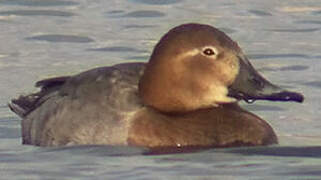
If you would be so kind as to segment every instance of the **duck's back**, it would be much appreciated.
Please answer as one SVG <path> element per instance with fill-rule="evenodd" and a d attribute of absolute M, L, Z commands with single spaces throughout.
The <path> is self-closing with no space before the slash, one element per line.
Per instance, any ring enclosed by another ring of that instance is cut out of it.
<path fill-rule="evenodd" d="M 71 144 L 113 144 L 121 145 L 127 143 L 128 128 L 130 117 L 142 107 L 141 103 L 138 96 L 138 81 L 144 70 L 145 63 L 126 63 L 108 67 L 104 67 L 93 69 L 71 77 L 61 77 L 44 80 L 37 83 L 41 88 L 40 92 L 25 96 L 21 96 L 17 99 L 13 100 L 10 106 L 13 110 L 23 118 L 22 125 L 22 129 L 23 143 L 44 146 L 51 146 Z"/>

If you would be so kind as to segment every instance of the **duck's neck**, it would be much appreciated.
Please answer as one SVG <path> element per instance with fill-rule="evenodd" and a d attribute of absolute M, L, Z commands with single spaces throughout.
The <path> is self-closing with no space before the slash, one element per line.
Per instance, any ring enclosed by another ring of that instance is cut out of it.
<path fill-rule="evenodd" d="M 210 101 L 204 101 L 204 93 L 208 91 L 208 87 L 198 85 L 192 81 L 192 77 L 188 77 L 188 73 L 183 72 L 185 69 L 178 66 L 175 68 L 170 68 L 176 64 L 173 64 L 168 65 L 164 64 L 160 65 L 150 64 L 155 62 L 150 62 L 147 66 L 143 75 L 140 80 L 139 85 L 139 93 L 142 100 L 145 105 L 152 107 L 160 111 L 165 112 L 186 112 L 204 108 L 212 106 Z"/>

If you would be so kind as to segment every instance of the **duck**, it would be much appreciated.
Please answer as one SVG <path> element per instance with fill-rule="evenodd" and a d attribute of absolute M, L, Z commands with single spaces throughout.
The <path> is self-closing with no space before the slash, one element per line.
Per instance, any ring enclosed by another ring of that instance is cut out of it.
<path fill-rule="evenodd" d="M 8 104 L 11 110 L 22 118 L 21 127 L 23 144 L 47 147 L 78 145 L 96 145 L 129 146 L 153 149 L 186 149 L 196 147 L 211 148 L 251 146 L 264 146 L 278 143 L 277 135 L 269 124 L 258 116 L 244 109 L 239 105 L 239 101 L 253 102 L 257 100 L 303 102 L 304 98 L 302 94 L 284 89 L 271 83 L 256 71 L 237 43 L 220 30 L 208 24 L 189 23 L 177 26 L 169 30 L 159 41 L 154 48 L 148 62 L 139 62 L 125 63 L 92 69 L 72 76 L 64 76 L 46 79 L 36 82 L 35 86 L 39 88 L 37 92 L 15 98 Z"/>

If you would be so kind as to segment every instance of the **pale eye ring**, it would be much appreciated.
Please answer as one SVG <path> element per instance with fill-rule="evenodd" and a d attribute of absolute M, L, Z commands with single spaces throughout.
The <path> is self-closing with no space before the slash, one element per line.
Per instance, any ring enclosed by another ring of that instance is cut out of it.
<path fill-rule="evenodd" d="M 218 54 L 218 52 L 216 48 L 214 47 L 204 47 L 202 53 L 204 54 L 202 55 L 209 56 L 217 56 Z"/>
<path fill-rule="evenodd" d="M 208 56 L 216 55 L 215 54 L 215 53 L 211 48 L 207 48 L 203 50 L 203 53 Z"/>

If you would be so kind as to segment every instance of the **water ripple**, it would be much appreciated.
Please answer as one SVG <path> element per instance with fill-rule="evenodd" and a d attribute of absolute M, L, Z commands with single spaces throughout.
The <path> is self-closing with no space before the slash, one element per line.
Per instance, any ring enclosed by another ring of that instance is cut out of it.
<path fill-rule="evenodd" d="M 258 16 L 272 16 L 272 14 L 271 13 L 259 10 L 249 10 L 248 12 Z"/>
<path fill-rule="evenodd" d="M 123 27 L 126 29 L 130 29 L 137 28 L 142 29 L 149 28 L 158 27 L 155 25 L 127 25 Z"/>
<path fill-rule="evenodd" d="M 11 138 L 9 139 L 19 138 L 21 137 L 20 130 L 20 128 L 12 128 L 4 127 L 0 127 L 0 138 Z"/>
<path fill-rule="evenodd" d="M 295 21 L 295 23 L 302 24 L 316 24 L 321 25 L 321 21 L 317 20 L 302 20 L 298 21 Z"/>
<path fill-rule="evenodd" d="M 66 35 L 54 34 L 51 34 L 47 35 L 42 35 L 25 38 L 28 40 L 36 40 L 52 42 L 61 42 L 78 43 L 86 43 L 93 42 L 94 40 L 90 38 L 86 37 L 79 36 L 73 35 Z"/>
<path fill-rule="evenodd" d="M 109 14 L 115 14 L 124 13 L 126 11 L 120 10 L 113 10 L 111 11 L 106 12 Z"/>
<path fill-rule="evenodd" d="M 251 59 L 262 59 L 271 58 L 269 59 L 274 58 L 272 59 L 279 58 L 312 58 L 309 56 L 304 54 L 300 54 L 291 53 L 287 54 L 250 54 L 247 56 Z"/>
<path fill-rule="evenodd" d="M 146 10 L 143 10 L 139 11 L 134 11 L 126 14 L 121 17 L 128 17 L 143 18 L 149 18 L 162 17 L 166 16 L 164 15 L 166 14 L 158 11 Z"/>
<path fill-rule="evenodd" d="M 29 6 L 67 6 L 78 5 L 79 3 L 71 1 L 53 0 L 48 1 L 40 0 L 0 0 L 0 4 L 11 5 Z"/>
<path fill-rule="evenodd" d="M 309 66 L 301 65 L 291 65 L 293 66 L 277 67 L 264 67 L 257 70 L 261 71 L 303 71 L 309 69 Z"/>
<path fill-rule="evenodd" d="M 273 156 L 283 156 L 289 157 L 287 156 L 298 157 L 306 157 L 321 158 L 321 147 L 316 146 L 316 147 L 311 146 L 309 147 L 281 147 L 275 146 L 277 147 L 265 147 L 259 148 L 261 147 L 253 148 L 236 149 L 226 150 L 229 152 L 233 153 L 237 153 L 245 155 L 254 155 Z"/>
<path fill-rule="evenodd" d="M 313 6 L 304 6 L 300 7 L 296 6 L 288 6 L 279 8 L 278 7 L 279 11 L 289 13 L 300 13 L 313 12 L 321 10 L 319 9 L 321 8 L 317 6 L 311 7 Z"/>
<path fill-rule="evenodd" d="M 309 177 L 312 179 L 310 180 L 315 179 L 310 177 L 314 177 L 313 176 L 318 178 L 319 179 L 320 179 L 321 173 L 320 168 L 321 170 L 321 166 L 319 165 L 320 166 L 310 165 L 312 166 L 305 167 L 304 172 L 301 171 L 303 171 L 302 168 L 298 169 L 295 171 L 293 171 L 285 173 L 278 173 L 279 175 L 288 176 L 296 176 L 296 178 L 301 179 L 306 179 L 304 178 Z M 300 177 L 302 178 L 299 178 Z"/>
<path fill-rule="evenodd" d="M 149 56 L 131 56 L 126 59 L 133 60 L 144 60 L 145 61 L 149 59 L 151 57 Z"/>
<path fill-rule="evenodd" d="M 0 15 L 8 15 L 25 16 L 53 16 L 68 17 L 76 15 L 73 13 L 63 11 L 53 10 L 13 10 L 11 11 L 2 11 L 1 10 Z"/>
<path fill-rule="evenodd" d="M 317 15 L 321 15 L 321 11 L 320 10 L 318 11 L 313 12 L 313 14 Z"/>
<path fill-rule="evenodd" d="M 135 49 L 135 48 L 120 46 L 116 46 L 112 47 L 98 48 L 89 49 L 87 50 L 94 51 L 100 51 L 115 52 L 137 52 L 142 53 L 147 52 L 147 51 Z"/>
<path fill-rule="evenodd" d="M 128 0 L 131 2 L 136 3 L 140 3 L 152 5 L 162 5 L 173 4 L 181 2 L 183 0 Z"/>
<path fill-rule="evenodd" d="M 135 155 L 139 155 L 147 151 L 147 149 L 138 147 L 126 146 L 120 146 L 100 145 L 78 145 L 74 146 L 65 146 L 59 147 L 47 148 L 39 149 L 39 151 L 37 151 L 37 154 L 48 154 L 57 152 L 64 153 L 71 153 L 75 155 L 81 155 L 81 156 L 90 154 L 91 155 L 100 157 L 113 156 L 119 156 L 123 155 L 124 156 Z"/>
<path fill-rule="evenodd" d="M 321 81 L 310 81 L 312 82 L 308 82 L 302 83 L 303 85 L 310 86 L 318 88 L 321 88 Z"/>
<path fill-rule="evenodd" d="M 309 32 L 313 32 L 318 31 L 321 29 L 319 28 L 306 28 L 304 29 L 267 29 L 267 31 L 280 32 L 289 32 L 294 33 Z"/>
<path fill-rule="evenodd" d="M 278 70 L 283 71 L 303 71 L 309 69 L 309 66 L 301 65 L 294 65 L 290 66 L 282 67 Z"/>

